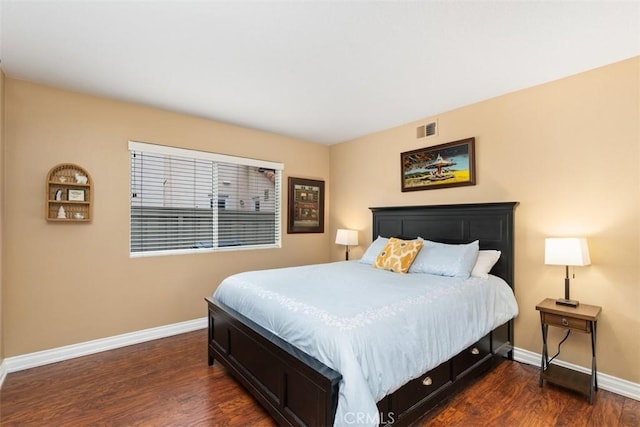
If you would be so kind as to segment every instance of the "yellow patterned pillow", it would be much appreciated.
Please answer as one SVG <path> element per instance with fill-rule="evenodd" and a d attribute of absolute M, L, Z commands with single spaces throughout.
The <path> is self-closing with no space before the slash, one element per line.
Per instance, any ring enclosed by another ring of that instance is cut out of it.
<path fill-rule="evenodd" d="M 423 245 L 423 240 L 413 240 L 407 241 L 396 238 L 390 238 L 386 245 L 380 252 L 377 257 L 374 267 L 394 272 L 407 273 L 412 263 Z"/>

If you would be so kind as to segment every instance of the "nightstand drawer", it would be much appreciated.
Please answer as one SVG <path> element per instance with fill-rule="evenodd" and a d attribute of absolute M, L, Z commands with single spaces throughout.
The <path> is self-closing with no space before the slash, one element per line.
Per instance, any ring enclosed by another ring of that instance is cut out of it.
<path fill-rule="evenodd" d="M 591 323 L 587 320 L 543 312 L 542 315 L 542 322 L 549 325 L 557 326 L 567 328 L 574 329 L 586 332 L 591 332 Z"/>

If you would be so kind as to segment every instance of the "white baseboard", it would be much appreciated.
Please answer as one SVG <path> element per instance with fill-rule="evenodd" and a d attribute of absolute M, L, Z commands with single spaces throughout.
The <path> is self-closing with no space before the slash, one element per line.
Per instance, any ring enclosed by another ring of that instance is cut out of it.
<path fill-rule="evenodd" d="M 636 400 L 640 401 L 640 384 L 632 382 L 599 372 L 597 373 L 598 387 L 602 389 Z M 514 360 L 539 367 L 541 363 L 541 354 L 518 348 L 514 348 Z M 560 360 L 556 359 L 554 364 L 580 372 L 590 374 L 591 372 L 590 368 L 587 368 Z"/>
<path fill-rule="evenodd" d="M 23 355 L 6 358 L 0 363 L 0 388 L 8 372 L 14 372 L 113 349 L 179 334 L 206 328 L 208 323 L 207 317 L 178 323 L 86 342 Z M 640 401 L 640 384 L 634 383 L 602 373 L 598 371 L 598 384 L 599 388 L 630 398 Z M 540 367 L 541 355 L 533 352 L 515 347 L 513 360 Z M 557 365 L 585 373 L 590 373 L 589 369 L 556 359 Z"/>
<path fill-rule="evenodd" d="M 57 362 L 91 354 L 157 339 L 205 328 L 207 327 L 207 317 L 143 330 L 62 347 L 6 358 L 0 366 L 0 387 L 3 373 L 9 373 Z"/>
<path fill-rule="evenodd" d="M 6 377 L 7 373 L 6 364 L 4 360 L 4 358 L 1 363 L 0 361 L 0 389 Z"/>

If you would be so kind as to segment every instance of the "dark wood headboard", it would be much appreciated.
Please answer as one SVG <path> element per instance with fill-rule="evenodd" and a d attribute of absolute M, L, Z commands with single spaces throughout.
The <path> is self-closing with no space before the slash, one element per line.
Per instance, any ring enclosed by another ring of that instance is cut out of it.
<path fill-rule="evenodd" d="M 491 273 L 505 280 L 514 289 L 514 210 L 518 202 L 493 203 L 417 206 L 395 207 L 378 207 L 370 208 L 373 214 L 373 241 L 379 236 L 409 239 L 418 237 L 439 242 L 453 244 L 468 243 L 479 239 L 480 249 L 494 249 L 503 252 L 497 264 L 492 269 Z"/>

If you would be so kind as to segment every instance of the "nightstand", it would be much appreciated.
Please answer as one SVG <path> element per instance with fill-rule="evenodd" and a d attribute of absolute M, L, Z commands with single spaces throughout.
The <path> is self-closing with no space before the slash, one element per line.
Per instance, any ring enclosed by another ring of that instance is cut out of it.
<path fill-rule="evenodd" d="M 536 310 L 540 311 L 543 346 L 539 384 L 541 388 L 544 381 L 568 388 L 589 396 L 589 403 L 593 404 L 594 393 L 597 389 L 596 352 L 596 334 L 597 320 L 602 307 L 584 304 L 580 304 L 576 307 L 572 307 L 556 304 L 556 300 L 547 298 L 536 306 Z M 559 327 L 568 330 L 566 339 L 571 331 L 576 331 L 591 334 L 591 345 L 592 363 L 590 375 L 555 365 L 549 363 L 555 356 L 549 359 L 547 345 L 547 335 L 549 326 Z"/>

